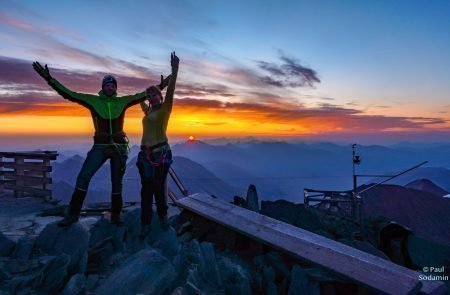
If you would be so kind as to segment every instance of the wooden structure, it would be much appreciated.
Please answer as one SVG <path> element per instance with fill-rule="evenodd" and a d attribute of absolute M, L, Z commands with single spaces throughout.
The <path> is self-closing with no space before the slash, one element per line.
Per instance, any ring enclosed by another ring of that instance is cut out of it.
<path fill-rule="evenodd" d="M 15 197 L 21 197 L 27 194 L 42 197 L 48 199 L 52 199 L 52 192 L 49 186 L 51 185 L 52 179 L 50 174 L 52 170 L 51 161 L 56 159 L 58 155 L 57 152 L 51 151 L 31 151 L 27 152 L 0 152 L 0 191 L 5 190 L 13 190 Z"/>
<path fill-rule="evenodd" d="M 359 213 L 361 210 L 361 199 L 359 195 L 355 195 L 353 191 L 350 190 L 346 191 L 339 191 L 317 190 L 305 188 L 304 191 L 304 205 L 307 207 L 312 207 L 325 214 L 333 214 L 353 221 L 358 224 L 361 222 Z"/>
<path fill-rule="evenodd" d="M 419 273 L 370 254 L 291 225 L 232 204 L 205 194 L 195 194 L 178 200 L 178 205 L 184 209 L 192 212 L 251 238 L 271 246 L 295 257 L 326 268 L 336 273 L 344 276 L 359 283 L 380 291 L 390 294 L 415 294 L 419 292 L 427 294 L 445 294 L 447 288 L 443 282 L 435 281 L 421 281 Z"/>
<path fill-rule="evenodd" d="M 188 196 L 188 192 L 177 175 L 172 167 L 170 167 L 169 170 L 169 174 L 180 191 L 184 197 Z M 176 205 L 178 200 L 179 199 L 173 190 L 169 187 L 167 187 L 168 192 L 167 193 L 167 194 Z"/>

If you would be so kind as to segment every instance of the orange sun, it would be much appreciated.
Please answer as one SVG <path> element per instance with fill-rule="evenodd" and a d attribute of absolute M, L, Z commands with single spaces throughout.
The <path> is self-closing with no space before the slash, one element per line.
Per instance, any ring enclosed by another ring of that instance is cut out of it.
<path fill-rule="evenodd" d="M 194 136 L 190 135 L 192 136 L 189 136 L 188 140 L 189 138 L 189 141 L 194 141 L 195 137 L 194 139 Z"/>

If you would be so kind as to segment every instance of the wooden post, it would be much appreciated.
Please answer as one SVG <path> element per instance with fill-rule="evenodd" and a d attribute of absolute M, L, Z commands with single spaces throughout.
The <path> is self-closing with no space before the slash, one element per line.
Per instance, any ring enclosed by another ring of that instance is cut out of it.
<path fill-rule="evenodd" d="M 18 166 L 14 168 L 14 174 L 19 176 L 23 176 L 24 174 L 24 170 L 20 165 L 20 164 L 24 164 L 24 158 L 19 156 L 15 156 L 14 159 L 14 163 L 17 164 L 18 164 Z M 14 190 L 14 195 L 16 198 L 21 197 L 23 197 L 23 192 L 18 190 Z M 24 185 L 24 181 L 21 179 L 17 179 L 16 181 L 16 185 L 18 186 L 22 186 Z"/>
<path fill-rule="evenodd" d="M 3 184 L 4 180 L 3 169 L 3 164 L 1 164 L 3 161 L 3 156 L 0 155 L 0 193 L 2 193 L 4 188 L 4 182 Z"/>
<path fill-rule="evenodd" d="M 44 159 L 43 162 L 43 166 L 50 166 L 50 160 L 48 159 Z M 46 177 L 50 178 L 50 173 L 45 171 L 42 173 L 42 177 L 46 178 Z M 47 200 L 52 200 L 52 192 L 50 189 L 50 193 L 47 197 Z M 48 186 L 44 181 L 43 186 L 43 190 L 48 189 Z"/>
<path fill-rule="evenodd" d="M 52 183 L 52 179 L 50 173 L 52 169 L 50 161 L 55 160 L 58 155 L 56 152 L 49 152 L 32 151 L 28 152 L 0 152 L 0 166 L 1 170 L 4 168 L 12 170 L 0 172 L 0 179 L 3 189 L 14 191 L 14 197 L 22 197 L 25 193 L 37 196 L 43 196 L 48 199 L 52 199 L 51 190 L 48 186 Z M 13 159 L 13 161 L 4 162 L 3 158 Z"/>

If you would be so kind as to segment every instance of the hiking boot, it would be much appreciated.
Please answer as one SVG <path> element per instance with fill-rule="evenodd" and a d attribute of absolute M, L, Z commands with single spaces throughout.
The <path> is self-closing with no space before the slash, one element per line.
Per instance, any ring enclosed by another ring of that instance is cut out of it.
<path fill-rule="evenodd" d="M 139 239 L 142 240 L 143 240 L 150 234 L 151 230 L 151 224 L 143 224 L 142 223 L 141 228 L 139 235 Z"/>
<path fill-rule="evenodd" d="M 88 192 L 76 188 L 72 196 L 69 207 L 63 220 L 59 221 L 58 225 L 62 227 L 66 227 L 74 223 L 78 222 L 83 202 L 87 193 Z"/>
<path fill-rule="evenodd" d="M 160 223 L 161 227 L 164 231 L 167 231 L 168 230 L 170 225 L 168 220 L 167 215 L 163 215 L 165 216 L 159 216 Z"/>
<path fill-rule="evenodd" d="M 122 217 L 121 219 L 122 203 L 123 203 L 122 196 L 121 194 L 112 194 L 111 197 L 111 223 L 118 225 L 122 225 L 124 223 Z"/>
<path fill-rule="evenodd" d="M 78 222 L 79 219 L 79 215 L 66 215 L 63 219 L 58 222 L 58 226 L 63 227 L 67 227 L 74 223 Z"/>

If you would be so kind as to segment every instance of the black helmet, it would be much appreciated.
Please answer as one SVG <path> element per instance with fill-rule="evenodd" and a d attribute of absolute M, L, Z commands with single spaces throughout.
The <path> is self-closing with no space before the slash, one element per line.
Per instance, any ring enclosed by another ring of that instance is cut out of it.
<path fill-rule="evenodd" d="M 115 84 L 115 85 L 117 89 L 117 81 L 115 77 L 111 75 L 107 75 L 103 78 L 102 83 L 102 89 L 104 85 L 108 83 L 112 83 Z"/>

